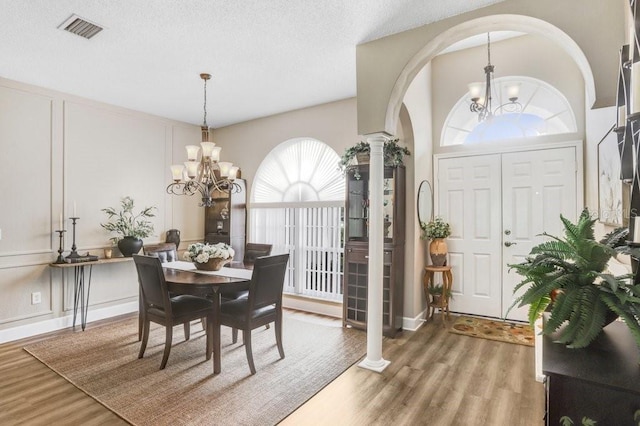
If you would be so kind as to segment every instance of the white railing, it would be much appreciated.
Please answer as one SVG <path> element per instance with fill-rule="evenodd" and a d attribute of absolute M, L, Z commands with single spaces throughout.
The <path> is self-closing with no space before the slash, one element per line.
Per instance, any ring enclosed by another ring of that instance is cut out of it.
<path fill-rule="evenodd" d="M 343 227 L 342 222 L 343 206 L 305 207 L 255 207 L 251 209 L 251 241 L 273 244 L 273 253 L 290 253 L 290 258 L 287 277 L 285 281 L 285 292 L 338 301 L 342 301 L 343 259 L 344 251 L 342 233 Z"/>

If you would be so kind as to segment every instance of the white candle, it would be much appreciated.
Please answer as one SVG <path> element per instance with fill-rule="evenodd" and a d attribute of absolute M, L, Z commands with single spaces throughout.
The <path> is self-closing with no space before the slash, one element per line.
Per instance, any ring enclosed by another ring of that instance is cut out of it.
<path fill-rule="evenodd" d="M 633 242 L 640 242 L 640 216 L 635 216 L 634 221 L 634 235 Z"/>
<path fill-rule="evenodd" d="M 59 230 L 63 230 L 64 229 L 63 226 L 63 215 L 64 214 L 60 213 L 59 220 Z"/>
<path fill-rule="evenodd" d="M 73 217 L 77 217 L 77 210 L 76 201 L 74 201 L 73 204 Z"/>

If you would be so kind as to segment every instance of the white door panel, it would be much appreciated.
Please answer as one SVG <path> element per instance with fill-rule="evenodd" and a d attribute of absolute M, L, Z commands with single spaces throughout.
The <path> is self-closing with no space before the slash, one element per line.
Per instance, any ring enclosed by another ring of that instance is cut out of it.
<path fill-rule="evenodd" d="M 500 213 L 495 211 L 500 202 L 500 155 L 487 155 L 440 160 L 438 182 L 438 215 L 442 216 L 451 224 L 452 234 L 447 240 L 450 264 L 453 269 L 453 297 L 451 304 L 451 311 L 488 316 L 500 316 L 501 286 Z"/>
<path fill-rule="evenodd" d="M 502 314 L 506 315 L 508 309 L 519 294 L 513 295 L 513 289 L 522 280 L 521 276 L 509 270 L 508 265 L 523 262 L 533 247 L 544 240 L 539 234 L 546 232 L 556 235 L 561 234 L 563 228 L 560 219 L 560 214 L 572 220 L 576 220 L 576 158 L 575 147 L 563 148 L 503 154 L 502 169 L 503 183 L 503 240 L 503 257 L 504 261 Z M 514 308 L 509 312 L 508 319 L 527 321 L 528 308 Z"/>

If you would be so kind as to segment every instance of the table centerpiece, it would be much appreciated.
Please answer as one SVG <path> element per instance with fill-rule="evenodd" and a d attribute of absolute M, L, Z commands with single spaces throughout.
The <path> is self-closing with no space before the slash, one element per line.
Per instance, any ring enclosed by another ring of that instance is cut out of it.
<path fill-rule="evenodd" d="M 214 271 L 218 271 L 226 264 L 232 261 L 235 253 L 232 247 L 225 243 L 208 244 L 198 243 L 193 243 L 188 246 L 184 254 L 184 259 L 193 262 L 198 270 Z"/>

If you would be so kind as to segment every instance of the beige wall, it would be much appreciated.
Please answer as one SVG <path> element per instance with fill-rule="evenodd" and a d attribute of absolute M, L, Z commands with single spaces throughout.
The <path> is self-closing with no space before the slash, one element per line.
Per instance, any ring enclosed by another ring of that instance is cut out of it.
<path fill-rule="evenodd" d="M 356 124 L 356 102 L 354 98 L 344 100 L 289 112 L 216 129 L 213 133 L 213 140 L 224 147 L 222 153 L 225 159 L 232 162 L 241 168 L 243 178 L 247 179 L 250 194 L 252 181 L 259 166 L 269 152 L 279 144 L 293 138 L 309 137 L 322 141 L 334 149 L 338 155 L 342 155 L 344 149 L 357 143 L 360 139 L 357 133 Z"/>
<path fill-rule="evenodd" d="M 491 61 L 495 68 L 495 77 L 510 76 L 525 76 L 540 79 L 552 85 L 567 98 L 575 115 L 578 133 L 570 136 L 574 139 L 583 139 L 585 102 L 584 95 L 585 84 L 579 69 L 571 57 L 555 43 L 542 37 L 533 35 L 526 35 L 491 43 Z M 432 62 L 434 84 L 433 89 L 433 139 L 437 152 L 441 151 L 439 147 L 443 125 L 449 113 L 461 97 L 467 93 L 467 86 L 470 82 L 483 80 L 484 76 L 483 69 L 487 62 L 487 49 L 485 44 L 481 46 L 437 56 Z"/>
<path fill-rule="evenodd" d="M 440 51 L 452 43 L 482 32 L 504 30 L 520 31 L 538 34 L 555 41 L 573 57 L 586 80 L 589 106 L 604 107 L 612 105 L 615 101 L 618 51 L 624 40 L 624 14 L 629 5 L 627 0 L 536 0 L 507 0 L 496 4 L 357 46 L 356 50 L 358 109 L 358 130 L 362 135 L 385 131 L 393 135 L 398 114 L 406 89 L 417 73 Z"/>
<path fill-rule="evenodd" d="M 407 228 L 405 262 L 405 279 L 404 306 L 405 328 L 414 329 L 419 325 L 425 305 L 422 283 L 422 274 L 426 261 L 427 252 L 425 242 L 419 238 L 421 234 L 418 221 L 416 209 L 417 193 L 420 183 L 425 179 L 433 188 L 433 141 L 431 136 L 432 132 L 432 77 L 431 64 L 427 64 L 416 77 L 409 87 L 404 99 L 404 105 L 408 114 L 412 128 L 413 140 L 412 156 L 408 158 L 407 170 L 413 170 L 407 177 Z"/>
<path fill-rule="evenodd" d="M 169 165 L 175 161 L 184 161 L 184 146 L 200 140 L 200 127 L 148 115 L 0 78 L 0 227 L 2 234 L 0 241 L 0 334 L 0 341 L 68 325 L 72 308 L 73 280 L 71 270 L 62 271 L 48 266 L 57 256 L 59 216 L 70 217 L 75 201 L 79 218 L 76 230 L 76 244 L 80 253 L 102 254 L 102 249 L 109 245 L 109 234 L 99 226 L 106 218 L 101 208 L 117 206 L 122 196 L 133 196 L 137 207 L 155 206 L 159 209 L 153 221 L 156 233 L 144 243 L 164 242 L 164 231 L 173 228 L 181 229 L 183 241 L 203 239 L 203 212 L 195 198 L 180 198 L 167 195 L 165 189 L 170 180 Z M 93 267 L 89 319 L 137 309 L 137 278 L 133 262 Z M 65 248 L 68 254 L 71 244 L 71 224 L 68 219 Z M 40 292 L 43 300 L 40 304 L 31 305 L 31 292 Z"/>

